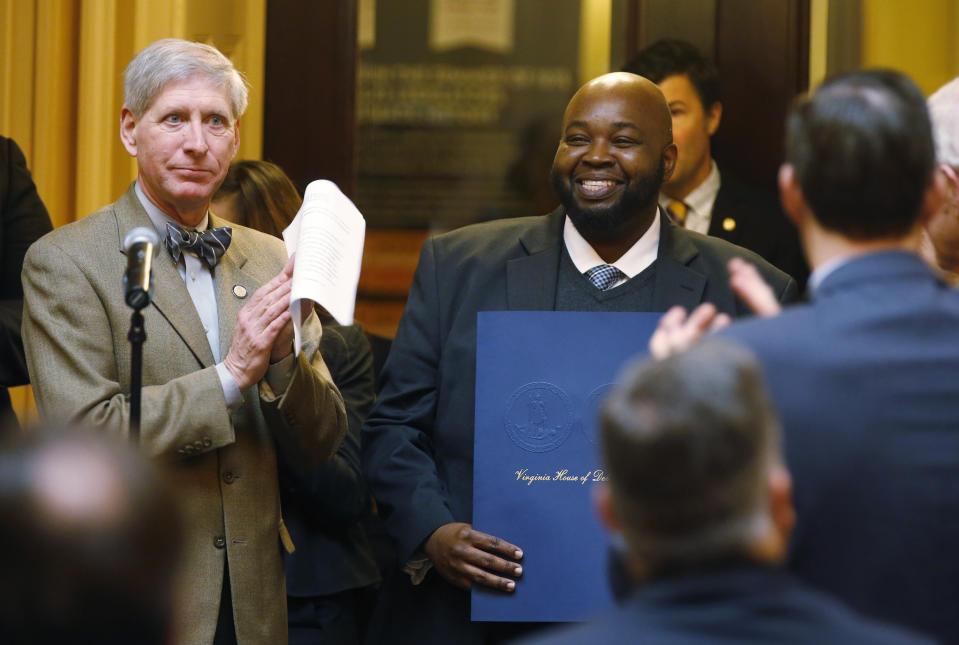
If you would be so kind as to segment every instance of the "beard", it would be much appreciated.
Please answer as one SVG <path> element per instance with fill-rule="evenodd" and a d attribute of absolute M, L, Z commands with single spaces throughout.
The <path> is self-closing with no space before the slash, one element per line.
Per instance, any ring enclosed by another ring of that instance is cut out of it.
<path fill-rule="evenodd" d="M 591 208 L 581 208 L 573 197 L 571 183 L 551 169 L 550 180 L 552 187 L 575 227 L 584 236 L 607 237 L 611 234 L 618 232 L 622 226 L 637 216 L 638 212 L 649 205 L 657 199 L 663 182 L 665 170 L 664 160 L 662 157 L 654 173 L 638 179 L 628 184 L 619 200 L 610 205 Z"/>

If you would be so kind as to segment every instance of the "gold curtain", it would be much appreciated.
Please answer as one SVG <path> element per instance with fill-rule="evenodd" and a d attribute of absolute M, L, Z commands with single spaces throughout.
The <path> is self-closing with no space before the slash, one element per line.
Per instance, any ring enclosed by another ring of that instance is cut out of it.
<path fill-rule="evenodd" d="M 151 42 L 162 37 L 178 37 L 210 43 L 221 49 L 244 72 L 252 87 L 249 107 L 241 123 L 241 143 L 238 158 L 259 159 L 262 151 L 262 130 L 266 0 L 171 0 L 0 0 L 0 134 L 14 138 L 25 154 L 40 195 L 49 210 L 54 227 L 69 223 L 116 199 L 136 176 L 136 166 L 119 141 L 119 115 L 123 100 L 122 73 L 131 56 Z M 10 390 L 15 410 L 23 421 L 33 420 L 35 409 L 29 386 Z"/>

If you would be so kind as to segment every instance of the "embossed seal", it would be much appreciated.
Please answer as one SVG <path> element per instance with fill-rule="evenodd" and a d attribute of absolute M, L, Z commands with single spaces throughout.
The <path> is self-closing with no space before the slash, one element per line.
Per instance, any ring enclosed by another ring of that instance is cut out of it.
<path fill-rule="evenodd" d="M 560 446 L 569 436 L 572 426 L 573 417 L 568 396 L 559 387 L 547 382 L 533 382 L 520 387 L 510 398 L 504 416 L 505 429 L 509 437 L 518 447 L 530 452 L 548 452 Z"/>
<path fill-rule="evenodd" d="M 582 432 L 590 442 L 595 444 L 597 440 L 596 430 L 599 425 L 599 412 L 601 404 L 609 392 L 616 387 L 616 383 L 608 383 L 599 386 L 590 392 L 585 401 L 585 414 Z"/>

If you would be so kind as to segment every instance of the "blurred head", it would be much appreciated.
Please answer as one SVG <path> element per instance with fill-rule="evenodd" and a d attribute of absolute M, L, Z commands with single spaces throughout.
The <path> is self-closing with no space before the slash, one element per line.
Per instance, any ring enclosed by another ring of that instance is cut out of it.
<path fill-rule="evenodd" d="M 165 39 L 155 42 L 139 53 L 128 65 L 125 75 L 125 103 L 121 111 L 121 139 L 126 150 L 137 159 L 139 183 L 147 197 L 166 214 L 185 226 L 194 227 L 202 220 L 208 210 L 211 197 L 223 179 L 239 145 L 239 118 L 247 105 L 247 89 L 241 76 L 229 60 L 214 48 L 204 44 L 174 39 Z"/>
<path fill-rule="evenodd" d="M 666 575 L 733 558 L 776 560 L 783 556 L 792 522 L 789 479 L 781 463 L 779 424 L 755 359 L 741 347 L 714 338 L 662 361 L 646 361 L 631 365 L 601 408 L 602 449 L 608 476 L 607 498 L 601 495 L 600 510 L 609 525 L 623 534 L 637 577 Z"/>
<path fill-rule="evenodd" d="M 688 42 L 672 39 L 659 41 L 642 50 L 623 70 L 648 78 L 659 86 L 667 100 L 672 118 L 673 139 L 678 149 L 678 157 L 675 171 L 670 179 L 663 184 L 663 192 L 676 199 L 682 199 L 708 178 L 712 165 L 710 138 L 719 127 L 722 111 L 719 76 L 713 63 Z"/>
<path fill-rule="evenodd" d="M 926 207 L 935 168 L 935 153 L 931 127 L 924 97 L 918 87 L 902 73 L 886 70 L 867 70 L 841 75 L 825 82 L 811 95 L 800 98 L 792 108 L 786 123 L 786 161 L 779 174 L 784 208 L 796 220 L 798 211 L 808 208 L 821 228 L 855 241 L 865 241 L 902 238 L 914 232 Z M 794 194 L 802 199 L 789 199 L 791 187 Z"/>
<path fill-rule="evenodd" d="M 214 197 L 212 209 L 215 214 L 230 221 L 279 237 L 295 216 L 302 203 L 302 199 L 292 182 L 280 167 L 268 161 L 243 160 L 232 163 L 225 179 Z"/>
<path fill-rule="evenodd" d="M 619 238 L 630 231 L 645 231 L 655 215 L 658 193 L 663 180 L 672 173 L 676 157 L 676 148 L 672 143 L 670 115 L 662 92 L 651 82 L 633 74 L 618 72 L 601 76 L 585 84 L 572 98 L 565 112 L 560 142 L 555 155 L 550 177 L 554 189 L 577 230 L 589 241 Z"/>
<path fill-rule="evenodd" d="M 150 464 L 128 447 L 73 430 L 69 432 L 41 432 L 6 445 L 0 453 L 0 568 L 0 628 L 5 644 L 87 642 L 100 644 L 169 643 L 172 608 L 172 580 L 180 543 L 179 519 L 167 490 L 161 485 Z"/>
<path fill-rule="evenodd" d="M 933 265 L 951 273 L 959 273 L 959 77 L 943 86 L 929 98 L 928 105 L 936 146 L 937 162 L 948 179 L 946 197 L 941 207 L 926 221 L 921 249 L 924 256 Z"/>

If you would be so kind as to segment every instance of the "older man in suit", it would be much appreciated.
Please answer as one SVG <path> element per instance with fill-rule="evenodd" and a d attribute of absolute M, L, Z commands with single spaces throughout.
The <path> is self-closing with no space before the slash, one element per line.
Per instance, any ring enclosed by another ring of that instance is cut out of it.
<path fill-rule="evenodd" d="M 947 180 L 936 168 L 932 131 L 923 95 L 910 79 L 891 71 L 862 71 L 832 79 L 795 105 L 787 121 L 787 157 L 779 176 L 783 207 L 797 224 L 811 267 L 809 304 L 790 308 L 772 318 L 735 324 L 723 333 L 755 350 L 784 421 L 787 462 L 795 480 L 798 521 L 788 565 L 806 581 L 835 594 L 858 610 L 932 634 L 944 642 L 959 642 L 959 618 L 953 610 L 959 598 L 959 562 L 951 553 L 959 538 L 959 431 L 959 352 L 955 341 L 959 320 L 959 295 L 916 255 L 924 224 L 939 211 Z M 689 338 L 690 323 L 680 324 L 683 314 L 678 311 L 668 313 L 653 339 L 665 347 L 670 338 Z M 696 312 L 690 318 L 706 324 L 708 317 Z"/>
<path fill-rule="evenodd" d="M 477 311 L 490 310 L 662 311 L 677 303 L 689 308 L 707 300 L 731 316 L 745 311 L 728 286 L 727 259 L 740 256 L 757 261 L 783 301 L 795 296 L 795 282 L 745 249 L 677 227 L 660 210 L 656 201 L 661 182 L 670 176 L 676 160 L 668 108 L 661 92 L 648 80 L 623 72 L 595 78 L 576 93 L 566 110 L 562 134 L 552 168 L 552 183 L 563 206 L 549 215 L 497 221 L 471 226 L 431 239 L 424 245 L 404 315 L 383 372 L 378 400 L 364 427 L 364 460 L 371 488 L 410 577 L 397 576 L 388 583 L 371 632 L 383 642 L 477 643 L 494 641 L 515 631 L 512 625 L 469 622 L 468 595 L 463 590 L 476 583 L 509 592 L 521 583 L 521 549 L 472 527 L 472 468 Z"/>
<path fill-rule="evenodd" d="M 318 350 L 322 327 L 314 314 L 304 321 L 305 343 L 299 355 L 293 355 L 289 300 L 291 269 L 281 240 L 241 227 L 228 228 L 207 210 L 238 146 L 239 121 L 247 102 L 247 87 L 228 59 L 208 45 L 167 38 L 152 44 L 133 58 L 126 71 L 120 134 L 125 148 L 137 159 L 138 181 L 116 202 L 43 238 L 28 251 L 24 272 L 24 340 L 40 411 L 47 417 L 81 420 L 116 433 L 125 433 L 130 413 L 130 352 L 126 336 L 130 315 L 119 284 L 126 264 L 122 243 L 126 233 L 137 226 L 154 227 L 167 241 L 153 264 L 156 291 L 144 314 L 147 337 L 143 356 L 142 450 L 167 464 L 185 516 L 185 550 L 178 572 L 177 637 L 187 643 L 278 643 L 286 641 L 286 608 L 281 540 L 292 549 L 281 518 L 276 452 L 295 462 L 322 462 L 334 452 L 347 427 L 343 401 Z"/>

